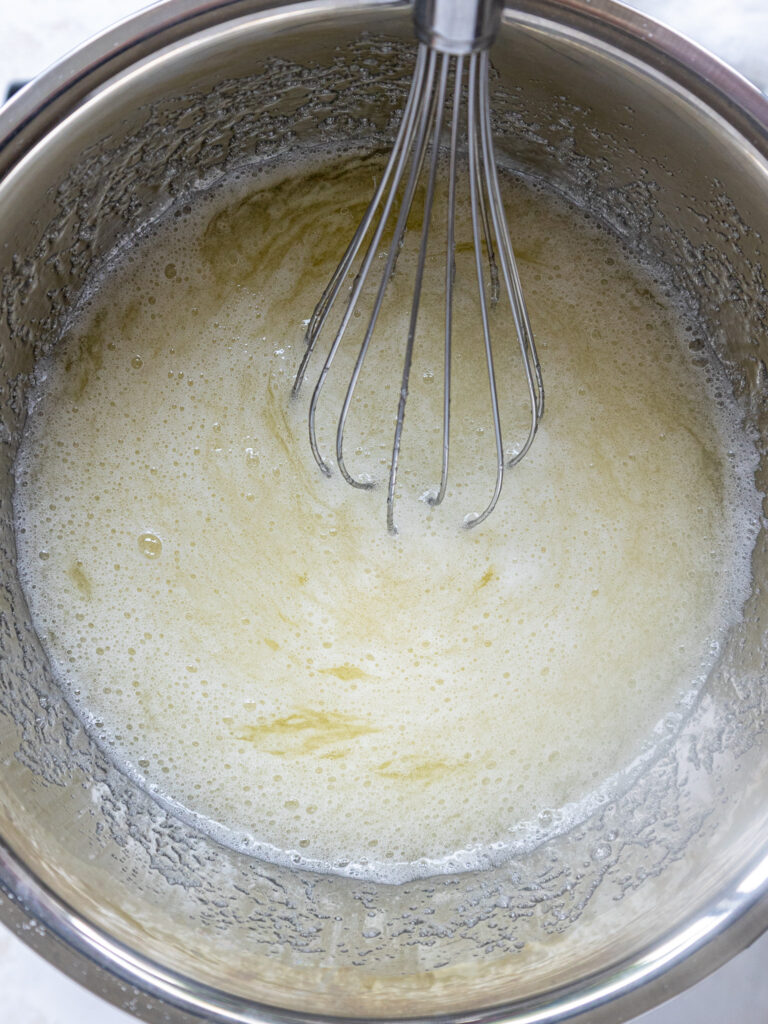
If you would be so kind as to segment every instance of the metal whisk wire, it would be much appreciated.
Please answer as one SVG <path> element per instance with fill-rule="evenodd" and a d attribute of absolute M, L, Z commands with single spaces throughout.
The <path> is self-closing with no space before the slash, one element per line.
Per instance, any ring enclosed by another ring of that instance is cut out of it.
<path fill-rule="evenodd" d="M 530 449 L 545 407 L 541 370 L 503 209 L 492 144 L 488 87 L 489 62 L 487 48 L 496 32 L 500 11 L 498 0 L 481 0 L 469 13 L 462 8 L 463 24 L 454 25 L 456 10 L 441 0 L 417 0 L 415 23 L 420 42 L 411 87 L 393 149 L 382 178 L 354 236 L 311 317 L 305 337 L 306 348 L 292 390 L 298 395 L 318 339 L 367 235 L 373 231 L 349 293 L 347 304 L 311 397 L 308 420 L 310 446 L 318 466 L 327 476 L 332 473 L 317 444 L 316 408 L 331 367 L 358 304 L 407 170 L 406 182 L 382 277 L 340 412 L 336 434 L 336 461 L 343 478 L 354 487 L 370 489 L 374 481 L 350 474 L 344 460 L 344 432 L 349 410 L 403 240 L 410 212 L 427 155 L 429 159 L 423 217 L 387 491 L 387 526 L 395 534 L 394 508 L 399 459 L 438 169 L 445 107 L 451 70 L 454 77 L 449 156 L 446 240 L 444 378 L 441 482 L 428 502 L 439 505 L 446 492 L 449 466 L 453 300 L 455 269 L 455 217 L 461 110 L 466 74 L 469 187 L 475 262 L 496 454 L 496 477 L 493 495 L 483 511 L 465 517 L 464 526 L 477 526 L 492 513 L 501 492 L 504 470 L 518 463 Z M 530 404 L 530 424 L 523 445 L 505 462 L 488 307 L 497 301 L 499 292 L 497 250 L 521 354 Z M 483 247 L 488 261 L 488 287 L 483 268 Z"/>

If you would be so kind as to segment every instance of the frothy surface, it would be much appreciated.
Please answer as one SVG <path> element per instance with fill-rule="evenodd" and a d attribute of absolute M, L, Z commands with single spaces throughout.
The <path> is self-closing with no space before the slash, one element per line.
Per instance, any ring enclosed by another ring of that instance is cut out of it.
<path fill-rule="evenodd" d="M 353 160 L 274 179 L 237 198 L 218 193 L 160 227 L 105 277 L 41 380 L 17 467 L 16 509 L 21 570 L 35 622 L 71 701 L 119 763 L 159 796 L 181 806 L 224 840 L 274 858 L 394 880 L 494 861 L 589 811 L 662 737 L 664 716 L 690 702 L 746 596 L 756 496 L 750 483 L 753 455 L 699 339 L 645 273 L 579 214 L 513 180 L 504 182 L 505 201 L 545 375 L 548 409 L 532 451 L 506 479 L 499 507 L 481 528 L 461 530 L 463 515 L 484 506 L 494 482 L 494 452 L 465 210 L 460 217 L 451 474 L 445 506 L 433 510 L 418 498 L 439 480 L 444 254 L 438 241 L 430 257 L 404 438 L 396 539 L 385 532 L 384 495 L 413 275 L 412 255 L 404 251 L 348 424 L 346 456 L 353 473 L 369 472 L 383 485 L 367 493 L 320 475 L 308 451 L 305 402 L 288 400 L 306 320 L 357 223 L 379 167 L 374 160 Z M 513 342 L 496 344 L 508 449 L 525 436 L 526 397 Z M 321 445 L 329 457 L 353 352 L 340 356 L 319 410 Z M 491 325 L 501 339 L 509 316 L 500 303 Z"/>

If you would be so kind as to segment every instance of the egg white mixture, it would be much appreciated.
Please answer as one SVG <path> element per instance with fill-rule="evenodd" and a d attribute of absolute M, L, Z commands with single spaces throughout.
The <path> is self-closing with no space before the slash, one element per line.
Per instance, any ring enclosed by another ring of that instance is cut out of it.
<path fill-rule="evenodd" d="M 345 455 L 351 472 L 369 473 L 381 486 L 363 492 L 318 472 L 307 442 L 306 411 L 319 360 L 299 401 L 289 399 L 306 323 L 368 200 L 380 163 L 350 158 L 329 165 L 279 171 L 238 192 L 219 190 L 170 217 L 106 273 L 41 375 L 17 466 L 16 514 L 21 571 L 34 619 L 69 701 L 117 762 L 147 788 L 232 845 L 278 860 L 392 880 L 493 862 L 578 819 L 622 785 L 662 741 L 665 717 L 693 699 L 746 595 L 757 498 L 751 480 L 754 460 L 723 381 L 703 353 L 701 341 L 654 280 L 580 213 L 510 178 L 503 183 L 508 216 L 545 375 L 548 408 L 532 451 L 509 475 L 495 513 L 475 531 L 460 528 L 465 514 L 484 508 L 494 484 L 494 451 L 467 212 L 459 214 L 452 448 L 448 496 L 437 510 L 420 499 L 439 481 L 441 446 L 444 242 L 440 226 L 429 259 L 403 444 L 395 538 L 385 530 L 385 492 L 414 269 L 413 254 L 404 249 L 349 419 Z M 509 312 L 501 300 L 491 315 L 508 452 L 526 436 L 527 399 Z M 338 358 L 319 408 L 320 446 L 333 463 L 336 421 L 356 349 Z"/>

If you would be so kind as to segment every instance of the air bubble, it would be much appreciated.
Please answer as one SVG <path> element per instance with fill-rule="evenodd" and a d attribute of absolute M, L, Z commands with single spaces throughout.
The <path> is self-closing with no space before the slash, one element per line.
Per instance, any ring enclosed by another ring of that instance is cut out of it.
<path fill-rule="evenodd" d="M 156 559 L 162 554 L 162 541 L 158 536 L 152 533 L 143 533 L 138 538 L 138 545 L 139 549 L 144 556 L 150 559 Z"/>

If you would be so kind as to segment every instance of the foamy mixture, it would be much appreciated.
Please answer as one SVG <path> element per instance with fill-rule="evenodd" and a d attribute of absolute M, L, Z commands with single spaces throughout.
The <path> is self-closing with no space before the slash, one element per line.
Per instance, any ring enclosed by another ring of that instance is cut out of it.
<path fill-rule="evenodd" d="M 576 821 L 630 780 L 663 744 L 669 718 L 691 703 L 746 595 L 757 498 L 751 481 L 754 458 L 723 380 L 705 357 L 695 330 L 618 244 L 575 211 L 512 179 L 504 181 L 505 200 L 547 386 L 547 412 L 530 455 L 507 476 L 498 508 L 481 528 L 461 529 L 465 514 L 484 508 L 494 484 L 494 450 L 467 214 L 459 211 L 452 462 L 446 503 L 435 510 L 420 498 L 440 480 L 444 254 L 441 228 L 429 259 L 403 444 L 395 538 L 385 530 L 385 493 L 413 276 L 413 254 L 404 249 L 347 425 L 346 460 L 352 473 L 369 473 L 381 486 L 363 492 L 319 473 L 310 453 L 305 422 L 310 385 L 298 401 L 289 399 L 306 322 L 366 203 L 380 164 L 367 158 L 273 174 L 235 193 L 221 189 L 171 217 L 106 273 L 40 378 L 17 466 L 16 510 L 21 571 L 34 620 L 68 698 L 102 745 L 137 781 L 226 842 L 272 859 L 390 880 L 493 863 Z M 527 398 L 508 311 L 502 301 L 491 311 L 507 450 L 526 436 Z M 321 449 L 333 463 L 335 424 L 356 348 L 335 362 L 319 411 Z"/>

